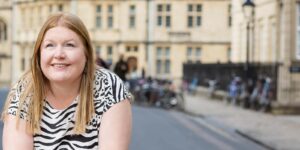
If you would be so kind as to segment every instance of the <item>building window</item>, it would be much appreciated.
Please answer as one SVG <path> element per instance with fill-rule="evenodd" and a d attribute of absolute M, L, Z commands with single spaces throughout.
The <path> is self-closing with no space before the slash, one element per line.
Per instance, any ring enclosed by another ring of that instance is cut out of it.
<path fill-rule="evenodd" d="M 156 72 L 157 74 L 161 74 L 161 69 L 162 65 L 161 60 L 157 59 L 156 64 Z"/>
<path fill-rule="evenodd" d="M 96 8 L 96 28 L 101 28 L 102 26 L 102 6 L 101 5 L 97 5 Z"/>
<path fill-rule="evenodd" d="M 298 2 L 297 5 L 297 16 L 296 14 L 297 18 L 297 26 L 296 24 L 297 28 L 296 30 L 297 34 L 296 33 L 297 37 L 297 41 L 296 39 L 297 43 L 296 41 L 297 45 L 296 47 L 297 51 L 296 49 L 297 53 L 296 51 L 297 54 L 296 55 L 297 59 L 300 59 L 300 2 Z"/>
<path fill-rule="evenodd" d="M 53 10 L 53 6 L 51 5 L 49 5 L 49 10 L 48 8 L 49 12 L 50 14 Z"/>
<path fill-rule="evenodd" d="M 170 48 L 168 47 L 157 47 L 156 52 L 156 73 L 159 74 L 167 74 L 171 73 L 171 69 L 170 52 Z"/>
<path fill-rule="evenodd" d="M 202 24 L 202 4 L 188 4 L 187 7 L 187 25 L 189 28 L 200 27 Z"/>
<path fill-rule="evenodd" d="M 112 64 L 113 60 L 113 47 L 112 46 L 108 46 L 107 49 L 107 60 L 109 64 Z"/>
<path fill-rule="evenodd" d="M 189 46 L 191 47 L 187 47 L 186 55 L 187 59 L 187 62 L 199 62 L 201 59 L 201 55 L 202 51 L 201 47 L 193 47 Z"/>
<path fill-rule="evenodd" d="M 162 26 L 162 16 L 158 16 L 157 19 L 157 24 L 158 26 Z"/>
<path fill-rule="evenodd" d="M 25 71 L 25 67 L 26 65 L 25 62 L 26 64 L 25 60 L 26 61 L 24 57 L 21 59 L 21 70 L 24 71 Z"/>
<path fill-rule="evenodd" d="M 101 28 L 102 24 L 102 20 L 101 16 L 96 16 L 96 26 L 97 28 Z"/>
<path fill-rule="evenodd" d="M 101 55 L 101 46 L 97 45 L 99 46 L 96 46 L 96 54 L 97 56 Z"/>
<path fill-rule="evenodd" d="M 7 39 L 7 26 L 5 22 L 0 20 L 0 42 L 8 40 Z"/>
<path fill-rule="evenodd" d="M 136 16 L 135 18 L 136 14 L 136 7 L 133 5 L 130 6 L 129 19 L 129 28 L 135 28 L 136 22 L 136 18 L 135 20 Z"/>
<path fill-rule="evenodd" d="M 127 46 L 126 49 L 127 52 L 133 51 L 131 52 L 138 52 L 138 46 L 134 45 L 132 46 Z"/>
<path fill-rule="evenodd" d="M 157 26 L 161 27 L 163 26 L 169 28 L 170 28 L 172 24 L 171 11 L 171 5 L 169 4 L 158 4 L 157 7 Z"/>
<path fill-rule="evenodd" d="M 107 22 L 108 24 L 107 23 L 108 28 L 113 28 L 113 7 L 114 6 L 110 5 L 108 7 L 108 15 Z"/>
<path fill-rule="evenodd" d="M 232 7 L 231 4 L 229 4 L 228 9 L 228 26 L 231 27 L 232 25 L 232 20 L 231 11 Z"/>
<path fill-rule="evenodd" d="M 59 4 L 58 7 L 58 11 L 62 12 L 63 10 L 63 4 Z"/>
<path fill-rule="evenodd" d="M 227 51 L 227 56 L 228 62 L 231 62 L 232 51 L 230 46 Z"/>

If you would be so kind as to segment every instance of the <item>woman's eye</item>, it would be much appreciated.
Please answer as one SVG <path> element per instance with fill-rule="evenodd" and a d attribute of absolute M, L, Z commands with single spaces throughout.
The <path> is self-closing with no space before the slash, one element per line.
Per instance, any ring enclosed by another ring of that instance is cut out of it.
<path fill-rule="evenodd" d="M 66 46 L 69 47 L 75 47 L 75 45 L 71 43 L 67 43 Z"/>
<path fill-rule="evenodd" d="M 53 44 L 46 44 L 45 48 L 46 46 L 46 48 L 51 47 L 53 47 Z"/>

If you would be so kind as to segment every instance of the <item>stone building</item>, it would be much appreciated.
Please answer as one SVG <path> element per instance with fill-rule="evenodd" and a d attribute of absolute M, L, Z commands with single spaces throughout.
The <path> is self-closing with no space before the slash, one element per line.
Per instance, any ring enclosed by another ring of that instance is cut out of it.
<path fill-rule="evenodd" d="M 289 113 L 298 111 L 300 104 L 300 35 L 300 0 L 252 0 L 255 5 L 253 17 L 250 21 L 249 52 L 249 63 L 259 62 L 260 63 L 279 64 L 279 68 L 277 76 L 277 101 L 273 105 L 277 113 Z M 232 49 L 233 53 L 232 58 L 233 62 L 245 62 L 247 54 L 247 42 L 246 29 L 247 20 L 245 19 L 242 7 L 244 1 L 240 0 L 232 0 L 232 14 L 233 18 L 232 37 Z"/>
<path fill-rule="evenodd" d="M 7 45 L 5 49 L 0 49 L 1 54 L 5 52 L 12 56 L 10 59 L 1 59 L 3 74 L 0 73 L 1 85 L 6 85 L 11 82 L 15 82 L 18 78 L 25 70 L 29 69 L 31 56 L 35 39 L 42 24 L 49 15 L 56 12 L 70 12 L 79 16 L 84 22 L 90 33 L 96 53 L 100 55 L 105 60 L 113 65 L 117 61 L 120 54 L 124 54 L 125 58 L 130 60 L 131 64 L 136 65 L 139 71 L 145 69 L 147 76 L 162 78 L 167 78 L 178 82 L 182 76 L 182 64 L 186 62 L 198 62 L 205 63 L 226 62 L 230 61 L 231 55 L 231 4 L 230 0 L 167 0 L 155 0 L 151 1 L 145 0 L 104 0 L 100 1 L 88 0 L 83 1 L 75 0 L 68 0 L 64 1 L 54 0 L 40 1 L 42 0 L 16 0 L 10 1 L 0 0 L 0 17 L 7 26 L 8 33 Z M 2 7 L 4 7 L 2 1 L 4 1 L 9 4 L 7 15 Z M 7 67 L 5 71 L 3 66 Z"/>
<path fill-rule="evenodd" d="M 12 41 L 11 30 L 12 22 L 11 17 L 12 19 L 12 5 L 11 1 L 4 0 L 0 0 L 0 86 L 3 85 L 9 85 L 10 83 L 12 71 L 11 67 L 11 61 L 12 55 L 11 51 Z"/>

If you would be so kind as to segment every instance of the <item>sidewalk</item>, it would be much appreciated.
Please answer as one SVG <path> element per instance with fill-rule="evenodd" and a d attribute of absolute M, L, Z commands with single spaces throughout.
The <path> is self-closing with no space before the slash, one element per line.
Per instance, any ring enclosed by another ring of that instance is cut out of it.
<path fill-rule="evenodd" d="M 184 108 L 186 112 L 196 115 L 202 115 L 205 119 L 210 120 L 234 129 L 241 134 L 266 146 L 272 149 L 281 150 L 293 150 L 300 149 L 300 116 L 276 116 L 242 108 L 235 106 L 230 105 L 217 100 L 211 100 L 206 96 L 198 95 L 194 96 L 185 94 L 185 99 Z"/>

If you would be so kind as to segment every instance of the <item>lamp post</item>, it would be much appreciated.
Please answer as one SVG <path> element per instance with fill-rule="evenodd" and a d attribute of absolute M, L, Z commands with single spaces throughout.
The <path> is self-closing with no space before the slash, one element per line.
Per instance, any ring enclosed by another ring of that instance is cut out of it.
<path fill-rule="evenodd" d="M 249 75 L 249 59 L 250 43 L 250 24 L 253 18 L 254 11 L 255 5 L 252 1 L 253 0 L 245 0 L 245 1 L 242 6 L 244 15 L 247 23 L 246 28 L 246 59 L 245 66 L 244 66 L 246 82 L 247 84 L 248 80 L 247 82 Z"/>

